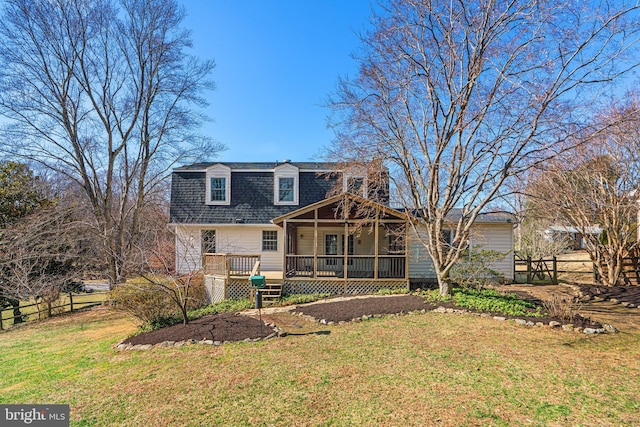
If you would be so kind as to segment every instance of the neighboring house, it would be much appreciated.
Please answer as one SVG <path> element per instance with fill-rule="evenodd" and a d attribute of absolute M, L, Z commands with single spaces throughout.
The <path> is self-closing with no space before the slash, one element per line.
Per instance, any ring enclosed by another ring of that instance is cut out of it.
<path fill-rule="evenodd" d="M 598 237 L 602 234 L 603 229 L 597 225 L 585 227 L 584 228 L 580 227 L 559 225 L 550 225 L 544 232 L 545 239 L 549 241 L 560 241 L 562 240 L 567 241 L 573 250 L 585 249 L 584 239 L 586 235 Z"/>
<path fill-rule="evenodd" d="M 261 272 L 281 283 L 286 293 L 364 293 L 386 288 L 408 288 L 410 280 L 422 282 L 436 279 L 425 248 L 419 248 L 412 239 L 407 239 L 404 213 L 388 206 L 388 182 L 381 188 L 370 188 L 367 177 L 340 172 L 335 163 L 295 162 L 286 161 L 282 163 L 199 163 L 174 169 L 172 174 L 170 220 L 176 231 L 176 268 L 180 273 L 203 268 L 214 300 L 247 295 L 249 291 L 247 276 L 259 259 Z M 475 228 L 471 244 L 508 253 L 498 267 L 509 280 L 513 277 L 513 228 L 509 220 L 483 215 Z M 356 208 L 364 203 L 372 207 L 364 219 Z M 368 199 L 371 194 L 377 195 L 378 204 Z"/>

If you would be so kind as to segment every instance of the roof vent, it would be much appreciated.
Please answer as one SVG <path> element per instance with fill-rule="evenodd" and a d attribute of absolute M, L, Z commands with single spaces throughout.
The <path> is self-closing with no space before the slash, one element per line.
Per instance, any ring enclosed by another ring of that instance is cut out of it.
<path fill-rule="evenodd" d="M 291 160 L 289 159 L 285 159 L 284 158 L 283 163 L 291 163 Z"/>
<path fill-rule="evenodd" d="M 244 223 L 244 219 L 240 218 L 236 218 L 234 221 L 235 223 L 240 224 Z"/>

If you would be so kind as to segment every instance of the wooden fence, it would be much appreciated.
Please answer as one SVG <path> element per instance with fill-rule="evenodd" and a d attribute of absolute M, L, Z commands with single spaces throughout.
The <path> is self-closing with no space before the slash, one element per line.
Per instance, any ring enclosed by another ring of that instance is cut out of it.
<path fill-rule="evenodd" d="M 105 298 L 97 299 L 109 292 L 93 292 L 91 293 L 66 293 L 62 294 L 59 300 L 49 305 L 44 302 L 20 305 L 21 315 L 14 315 L 14 307 L 9 306 L 0 310 L 0 330 L 4 329 L 14 324 L 16 318 L 21 318 L 23 322 L 38 320 L 43 313 L 47 316 L 53 316 L 67 312 L 72 312 L 76 310 L 103 304 Z M 36 311 L 31 310 L 27 313 L 21 312 L 25 309 L 28 309 L 36 306 Z M 5 317 L 5 312 L 10 312 L 11 316 Z M 68 302 L 64 302 L 68 297 Z"/>
<path fill-rule="evenodd" d="M 593 283 L 597 284 L 601 283 L 599 274 L 595 266 L 590 260 L 578 259 L 559 259 L 555 257 L 544 259 L 531 259 L 531 257 L 523 258 L 515 254 L 514 263 L 514 283 L 523 283 L 556 284 L 561 280 L 572 282 L 576 282 Z M 640 257 L 623 258 L 623 270 L 619 280 L 619 284 L 632 285 L 636 285 L 640 284 Z M 574 266 L 570 269 L 566 266 Z M 580 268 L 575 267 L 577 264 Z"/>

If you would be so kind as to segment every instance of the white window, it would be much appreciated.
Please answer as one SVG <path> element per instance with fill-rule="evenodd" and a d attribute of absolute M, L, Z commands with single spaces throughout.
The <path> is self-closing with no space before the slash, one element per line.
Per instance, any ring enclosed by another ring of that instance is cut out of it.
<path fill-rule="evenodd" d="M 367 180 L 362 176 L 358 176 L 347 174 L 345 174 L 343 182 L 343 190 L 350 193 L 366 198 L 367 196 Z"/>
<path fill-rule="evenodd" d="M 226 199 L 226 177 L 210 177 L 210 200 L 213 202 L 224 202 Z"/>
<path fill-rule="evenodd" d="M 262 251 L 277 251 L 278 247 L 277 231 L 263 230 L 262 235 Z"/>
<path fill-rule="evenodd" d="M 293 177 L 278 177 L 278 202 L 294 202 L 294 187 L 295 181 Z"/>
<path fill-rule="evenodd" d="M 216 235 L 215 230 L 202 230 L 201 232 L 202 254 L 209 253 L 216 253 Z"/>
<path fill-rule="evenodd" d="M 213 205 L 229 205 L 231 198 L 230 190 L 231 188 L 231 169 L 228 167 L 221 164 L 217 164 L 206 170 L 206 204 Z"/>
<path fill-rule="evenodd" d="M 274 205 L 299 205 L 299 171 L 297 167 L 288 163 L 284 163 L 274 169 Z"/>

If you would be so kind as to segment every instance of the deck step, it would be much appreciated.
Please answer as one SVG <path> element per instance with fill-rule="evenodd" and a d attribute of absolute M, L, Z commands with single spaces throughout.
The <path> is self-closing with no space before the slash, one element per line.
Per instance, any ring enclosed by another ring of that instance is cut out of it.
<path fill-rule="evenodd" d="M 268 283 L 264 288 L 260 289 L 262 296 L 263 302 L 268 303 L 276 302 L 281 299 L 282 293 L 282 284 L 272 284 Z"/>

